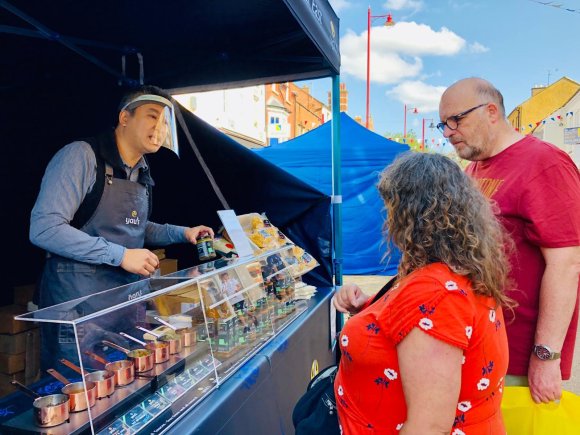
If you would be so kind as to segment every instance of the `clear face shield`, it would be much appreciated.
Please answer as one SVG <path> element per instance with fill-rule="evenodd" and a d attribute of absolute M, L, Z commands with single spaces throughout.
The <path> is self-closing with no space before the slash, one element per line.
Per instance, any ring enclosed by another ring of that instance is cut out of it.
<path fill-rule="evenodd" d="M 175 113 L 175 109 L 171 101 L 161 96 L 149 94 L 145 94 L 138 97 L 127 103 L 120 111 L 133 109 L 144 104 L 152 103 L 162 105 L 162 110 L 157 119 L 157 122 L 151 139 L 153 143 L 167 148 L 179 156 L 179 152 L 177 136 L 177 130 Z"/>

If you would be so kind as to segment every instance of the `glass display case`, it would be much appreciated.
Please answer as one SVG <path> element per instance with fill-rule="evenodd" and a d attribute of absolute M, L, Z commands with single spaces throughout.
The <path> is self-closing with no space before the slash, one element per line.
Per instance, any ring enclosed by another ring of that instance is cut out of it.
<path fill-rule="evenodd" d="M 44 373 L 40 381 L 26 387 L 46 399 L 24 399 L 25 405 L 1 426 L 3 433 L 28 433 L 73 434 L 77 433 L 120 434 L 150 433 L 179 418 L 217 387 L 307 308 L 306 302 L 295 299 L 295 284 L 306 271 L 293 252 L 293 244 L 282 248 L 243 259 L 221 259 L 164 276 L 156 276 L 20 316 L 18 320 L 39 322 L 47 331 L 54 331 L 55 341 L 70 333 L 70 351 L 56 351 L 52 356 L 56 373 Z M 63 403 L 68 396 L 68 405 Z"/>

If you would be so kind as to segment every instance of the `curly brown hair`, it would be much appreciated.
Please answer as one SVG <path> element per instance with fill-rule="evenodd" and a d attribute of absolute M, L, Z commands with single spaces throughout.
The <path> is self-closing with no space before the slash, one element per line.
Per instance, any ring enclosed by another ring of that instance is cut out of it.
<path fill-rule="evenodd" d="M 469 278 L 476 294 L 494 297 L 498 304 L 510 307 L 514 304 L 504 293 L 508 283 L 509 264 L 506 249 L 512 244 L 494 215 L 491 205 L 478 188 L 474 181 L 464 174 L 458 165 L 445 156 L 435 154 L 407 153 L 398 158 L 382 172 L 378 188 L 386 207 L 387 215 L 384 226 L 387 240 L 399 248 L 402 256 L 398 276 L 403 277 L 415 270 L 434 262 L 443 262 L 455 272 Z"/>

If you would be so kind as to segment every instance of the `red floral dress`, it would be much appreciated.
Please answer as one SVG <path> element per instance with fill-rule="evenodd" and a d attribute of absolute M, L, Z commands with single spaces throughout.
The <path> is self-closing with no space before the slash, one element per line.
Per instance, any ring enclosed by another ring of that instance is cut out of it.
<path fill-rule="evenodd" d="M 460 394 L 458 400 L 455 420 L 450 430 L 451 435 L 501 435 L 505 433 L 500 407 L 504 379 L 508 363 L 508 347 L 502 310 L 493 299 L 475 295 L 467 278 L 454 273 L 443 263 L 435 263 L 414 272 L 399 282 L 383 297 L 348 320 L 340 336 L 341 360 L 335 383 L 335 394 L 342 433 L 347 435 L 372 434 L 397 434 L 403 426 L 407 416 L 396 347 L 414 327 L 423 332 L 463 350 L 463 359 Z"/>

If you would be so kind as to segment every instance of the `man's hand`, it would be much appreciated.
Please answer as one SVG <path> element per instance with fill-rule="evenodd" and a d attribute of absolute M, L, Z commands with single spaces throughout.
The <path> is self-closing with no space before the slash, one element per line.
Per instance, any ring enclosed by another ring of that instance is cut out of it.
<path fill-rule="evenodd" d="M 528 371 L 528 379 L 530 392 L 535 403 L 548 403 L 556 400 L 560 400 L 562 393 L 562 380 L 560 366 L 560 359 L 545 361 L 541 360 L 534 355 L 531 355 Z"/>
<path fill-rule="evenodd" d="M 159 258 L 153 253 L 146 249 L 126 249 L 120 267 L 128 272 L 141 275 L 141 276 L 148 277 L 159 267 Z"/>
<path fill-rule="evenodd" d="M 336 292 L 333 298 L 333 304 L 339 312 L 347 312 L 353 314 L 357 313 L 369 298 L 369 296 L 365 295 L 359 287 L 355 284 L 345 284 Z"/>
<path fill-rule="evenodd" d="M 205 233 L 209 234 L 213 239 L 214 235 L 214 232 L 212 228 L 202 225 L 194 227 L 188 228 L 185 231 L 185 236 L 190 243 L 195 244 L 197 243 L 197 239 L 200 234 L 204 234 Z"/>

